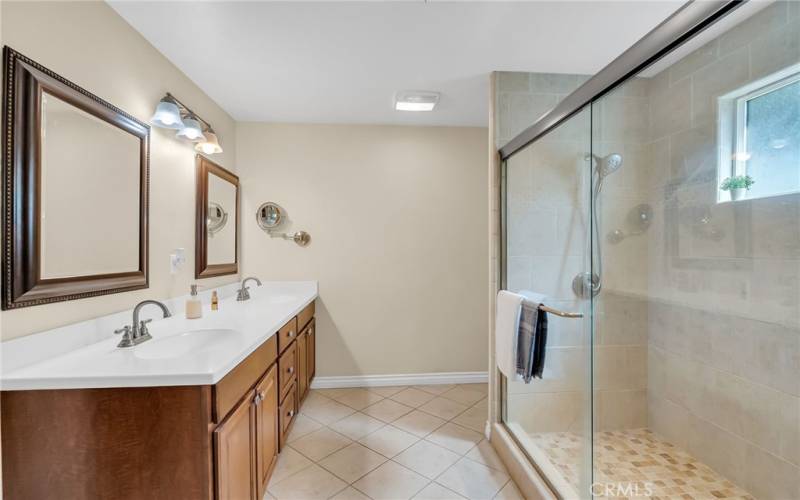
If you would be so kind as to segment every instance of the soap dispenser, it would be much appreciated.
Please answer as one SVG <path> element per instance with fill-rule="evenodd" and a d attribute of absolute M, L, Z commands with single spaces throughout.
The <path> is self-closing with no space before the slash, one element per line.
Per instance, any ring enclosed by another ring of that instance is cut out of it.
<path fill-rule="evenodd" d="M 191 284 L 191 294 L 189 298 L 186 302 L 186 306 L 185 310 L 187 319 L 197 319 L 202 317 L 202 303 L 198 296 L 197 291 L 197 284 Z"/>

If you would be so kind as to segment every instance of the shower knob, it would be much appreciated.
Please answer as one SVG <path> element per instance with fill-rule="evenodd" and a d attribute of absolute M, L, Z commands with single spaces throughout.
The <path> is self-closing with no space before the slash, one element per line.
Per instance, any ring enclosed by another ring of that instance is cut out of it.
<path fill-rule="evenodd" d="M 573 291 L 577 297 L 585 299 L 596 296 L 601 292 L 601 286 L 600 277 L 594 273 L 585 272 L 577 274 L 572 282 L 572 287 Z"/>

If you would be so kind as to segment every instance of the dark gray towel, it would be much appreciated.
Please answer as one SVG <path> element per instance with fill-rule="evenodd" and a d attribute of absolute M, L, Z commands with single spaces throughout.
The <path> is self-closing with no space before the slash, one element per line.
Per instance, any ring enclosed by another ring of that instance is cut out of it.
<path fill-rule="evenodd" d="M 522 305 L 520 316 L 517 352 L 517 372 L 527 384 L 535 377 L 542 378 L 544 364 L 547 332 L 547 313 L 538 309 L 538 304 L 530 303 L 526 300 Z"/>
<path fill-rule="evenodd" d="M 546 311 L 539 310 L 537 317 L 535 341 L 532 367 L 531 369 L 532 377 L 542 378 L 544 368 L 546 348 L 548 328 L 548 319 Z"/>
<path fill-rule="evenodd" d="M 535 339 L 536 328 L 538 313 L 538 307 L 523 301 L 521 308 L 519 323 L 517 353 L 517 373 L 526 383 L 530 382 L 533 372 L 532 370 L 534 361 Z"/>

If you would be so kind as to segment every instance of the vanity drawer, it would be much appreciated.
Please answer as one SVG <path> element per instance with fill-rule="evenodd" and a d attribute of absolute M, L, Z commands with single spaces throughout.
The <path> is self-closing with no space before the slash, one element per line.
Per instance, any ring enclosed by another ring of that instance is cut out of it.
<path fill-rule="evenodd" d="M 281 450 L 284 448 L 291 424 L 293 423 L 297 411 L 296 398 L 296 389 L 294 384 L 292 384 L 289 389 L 288 393 L 279 408 L 280 443 Z"/>
<path fill-rule="evenodd" d="M 277 338 L 272 336 L 241 362 L 213 387 L 214 414 L 213 419 L 214 423 L 219 423 L 236 405 L 240 401 L 247 391 L 251 389 L 266 371 L 269 366 L 274 363 L 277 357 Z"/>
<path fill-rule="evenodd" d="M 297 318 L 295 317 L 285 324 L 277 333 L 278 352 L 282 352 L 294 341 L 297 336 L 298 331 L 297 324 Z"/>
<path fill-rule="evenodd" d="M 304 308 L 297 316 L 297 322 L 298 330 L 302 330 L 310 321 L 314 317 L 315 311 L 315 303 L 313 300 L 309 305 Z"/>
<path fill-rule="evenodd" d="M 287 392 L 297 379 L 297 345 L 295 341 L 280 357 L 278 363 L 279 370 L 278 375 L 281 399 L 282 400 L 286 396 Z"/>

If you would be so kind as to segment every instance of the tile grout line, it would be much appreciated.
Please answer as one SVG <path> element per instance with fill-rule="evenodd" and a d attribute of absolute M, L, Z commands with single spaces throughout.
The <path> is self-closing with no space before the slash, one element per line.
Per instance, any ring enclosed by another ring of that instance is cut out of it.
<path fill-rule="evenodd" d="M 327 498 L 332 498 L 351 487 L 368 498 L 372 498 L 363 491 L 353 485 L 389 462 L 400 467 L 425 480 L 425 484 L 413 494 L 415 495 L 434 484 L 456 495 L 462 496 L 437 480 L 447 472 L 464 460 L 492 471 L 501 473 L 507 478 L 491 498 L 495 498 L 511 481 L 507 471 L 500 470 L 466 456 L 486 440 L 482 433 L 454 421 L 466 413 L 485 402 L 487 395 L 470 389 L 461 389 L 483 396 L 476 401 L 467 404 L 445 397 L 445 393 L 460 387 L 454 386 L 437 394 L 410 386 L 403 388 L 388 397 L 375 393 L 366 388 L 347 388 L 340 392 L 344 394 L 361 390 L 381 397 L 377 400 L 359 409 L 315 390 L 312 394 L 325 399 L 318 404 L 322 406 L 334 402 L 353 410 L 353 412 L 326 424 L 307 414 L 302 409 L 298 412 L 320 427 L 298 437 L 287 443 L 287 447 L 310 462 L 309 463 L 276 483 L 280 484 L 315 465 L 338 480 L 345 483 L 344 487 L 334 492 Z M 431 445 L 455 454 L 458 459 L 432 478 L 423 475 L 395 460 L 399 456 L 423 441 Z M 351 481 L 338 476 L 332 471 L 320 463 L 354 444 L 362 447 L 381 458 L 382 462 Z M 293 446 L 297 441 L 325 429 L 347 439 L 347 444 L 325 455 L 317 460 L 305 454 Z M 360 441 L 388 427 L 413 436 L 414 442 L 388 457 Z M 458 452 L 427 439 L 449 423 L 461 430 L 479 435 L 480 439 L 463 452 Z M 336 430 L 332 426 L 355 415 L 361 415 L 379 422 L 382 425 L 373 431 L 354 439 Z M 396 426 L 395 422 L 416 411 L 443 421 L 443 422 L 421 436 Z M 364 410 L 387 400 L 405 406 L 408 411 L 390 421 L 386 421 L 368 414 Z M 450 418 L 445 418 L 420 408 L 439 397 L 466 407 Z M 433 397 L 420 405 L 416 406 L 392 399 L 393 395 L 398 394 L 408 389 L 415 389 Z"/>

